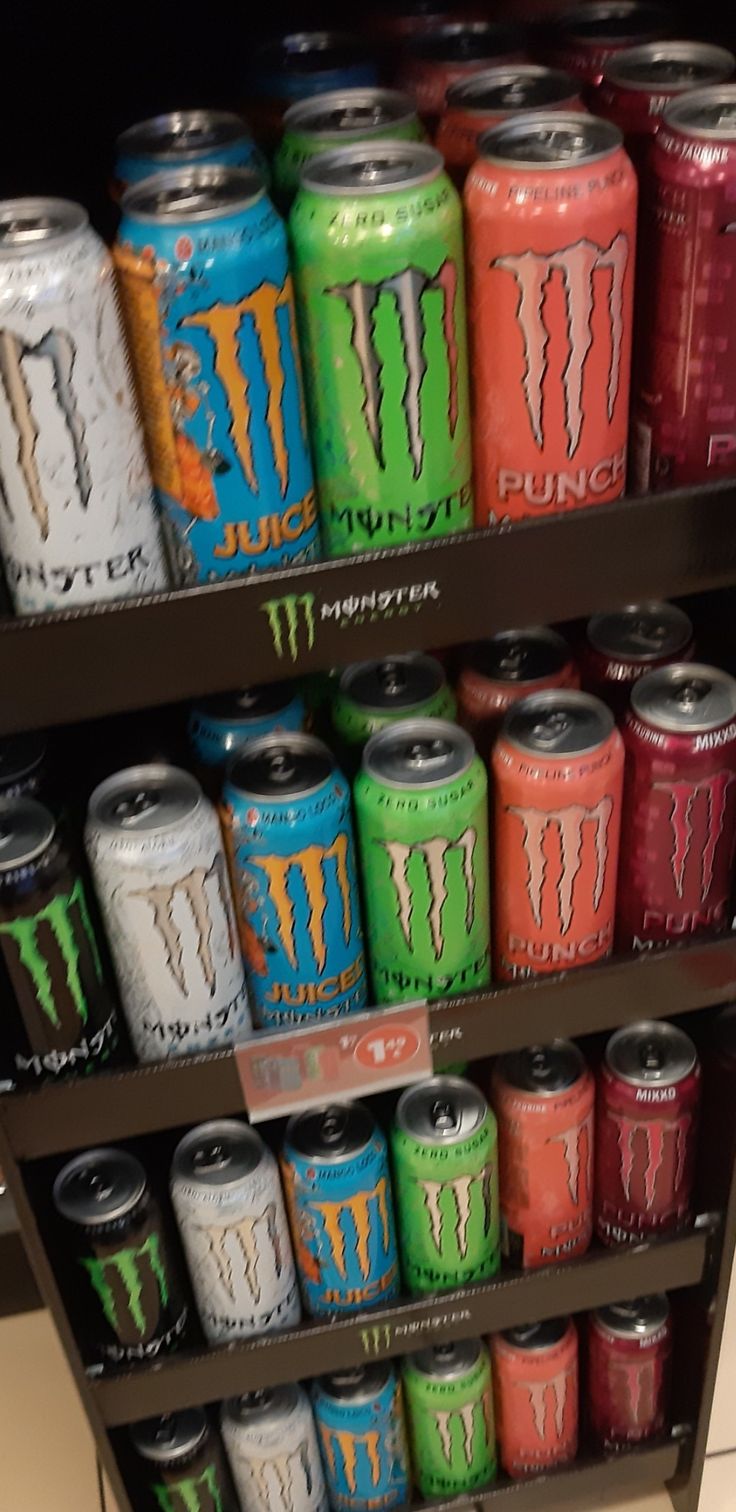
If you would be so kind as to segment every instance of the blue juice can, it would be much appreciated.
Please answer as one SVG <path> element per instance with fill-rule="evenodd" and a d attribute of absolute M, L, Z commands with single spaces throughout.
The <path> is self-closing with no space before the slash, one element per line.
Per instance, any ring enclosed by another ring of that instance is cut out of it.
<path fill-rule="evenodd" d="M 401 1506 L 409 1500 L 410 1474 L 401 1385 L 395 1368 L 390 1363 L 378 1363 L 319 1378 L 313 1386 L 313 1405 L 330 1503 L 335 1512 L 381 1512 Z"/>
<path fill-rule="evenodd" d="M 212 166 L 161 173 L 129 188 L 124 195 L 115 257 L 152 472 L 170 537 L 175 579 L 180 587 L 308 561 L 319 555 L 316 501 L 307 438 L 293 296 L 284 225 L 267 196 L 260 176 L 246 169 Z"/>
<path fill-rule="evenodd" d="M 117 137 L 113 190 L 114 197 L 119 198 L 130 185 L 171 169 L 194 168 L 214 164 L 254 169 L 266 178 L 268 171 L 266 161 L 241 118 L 233 113 L 204 109 L 174 111 L 134 124 Z"/>
<path fill-rule="evenodd" d="M 379 85 L 379 69 L 376 56 L 364 39 L 347 33 L 329 30 L 293 31 L 265 41 L 252 52 L 247 83 L 248 92 L 247 109 L 258 137 L 266 145 L 275 147 L 279 141 L 284 111 L 295 102 L 329 91 Z"/>
<path fill-rule="evenodd" d="M 242 945 L 251 988 L 254 1017 L 259 1026 L 273 1028 L 305 1024 L 363 1009 L 368 999 L 349 787 L 326 746 L 312 735 L 296 732 L 268 735 L 249 742 L 234 758 L 225 777 L 221 815 L 230 860 Z"/>
<path fill-rule="evenodd" d="M 284 1187 L 305 1307 L 313 1315 L 353 1313 L 367 1307 L 393 1300 L 399 1293 L 398 1254 L 386 1139 L 368 1109 L 358 1102 L 321 1107 L 292 1117 L 287 1126 L 281 1160 Z"/>
<path fill-rule="evenodd" d="M 257 686 L 204 698 L 191 707 L 188 724 L 189 743 L 196 760 L 208 769 L 223 769 L 238 749 L 251 739 L 277 731 L 298 731 L 303 729 L 306 716 L 304 700 L 295 683 L 283 683 Z"/>

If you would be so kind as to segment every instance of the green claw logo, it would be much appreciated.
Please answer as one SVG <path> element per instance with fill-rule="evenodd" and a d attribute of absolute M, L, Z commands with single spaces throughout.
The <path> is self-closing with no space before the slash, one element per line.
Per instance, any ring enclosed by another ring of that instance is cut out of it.
<path fill-rule="evenodd" d="M 152 1326 L 156 1327 L 157 1319 L 151 1325 L 147 1323 L 143 1303 L 144 1278 L 141 1267 L 147 1261 L 158 1288 L 161 1308 L 165 1308 L 169 1300 L 168 1282 L 161 1256 L 159 1235 L 152 1232 L 139 1248 L 129 1247 L 104 1258 L 84 1258 L 81 1262 L 101 1303 L 105 1319 L 117 1336 L 121 1336 L 121 1322 L 118 1316 L 113 1280 L 117 1276 L 125 1290 L 130 1318 L 140 1338 L 144 1339 Z"/>
<path fill-rule="evenodd" d="M 68 989 L 76 1011 L 82 1023 L 88 1022 L 88 1008 L 80 970 L 79 939 L 72 912 L 76 904 L 80 922 L 88 943 L 97 980 L 102 982 L 102 966 L 85 897 L 81 879 L 77 879 L 68 894 L 59 894 L 34 915 L 0 924 L 0 935 L 11 937 L 17 946 L 20 962 L 30 976 L 39 1005 L 54 1028 L 59 1030 L 60 1023 L 49 966 L 39 943 L 40 925 L 48 925 L 64 964 Z"/>
<path fill-rule="evenodd" d="M 314 612 L 314 594 L 306 593 L 268 601 L 260 606 L 262 612 L 266 613 L 276 655 L 281 659 L 288 652 L 293 662 L 297 661 L 299 647 L 300 625 L 303 620 L 307 648 L 311 650 L 314 644 L 315 635 Z"/>
<path fill-rule="evenodd" d="M 225 1512 L 218 1480 L 216 1466 L 211 1464 L 199 1476 L 185 1479 L 170 1485 L 153 1485 L 152 1490 L 161 1512 Z"/>

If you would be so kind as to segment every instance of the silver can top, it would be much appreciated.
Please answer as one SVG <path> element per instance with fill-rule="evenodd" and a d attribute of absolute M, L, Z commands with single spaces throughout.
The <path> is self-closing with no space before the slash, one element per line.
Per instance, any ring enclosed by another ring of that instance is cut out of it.
<path fill-rule="evenodd" d="M 169 164 L 174 167 L 183 159 L 189 161 L 208 154 L 215 149 L 251 139 L 243 120 L 233 113 L 208 109 L 191 109 L 168 112 L 132 125 L 118 136 L 116 144 L 117 154 L 144 157 L 156 163 Z"/>
<path fill-rule="evenodd" d="M 200 785 L 190 773 L 164 763 L 152 763 L 124 769 L 104 780 L 93 792 L 89 800 L 87 821 L 89 826 L 119 837 L 155 834 L 178 827 L 205 801 Z"/>
<path fill-rule="evenodd" d="M 422 1375 L 436 1379 L 448 1381 L 457 1380 L 466 1376 L 473 1370 L 481 1356 L 485 1351 L 485 1346 L 480 1339 L 470 1339 L 457 1341 L 435 1346 L 426 1350 L 412 1354 L 408 1358 L 409 1366 Z"/>
<path fill-rule="evenodd" d="M 288 1122 L 285 1134 L 285 1146 L 300 1156 L 316 1163 L 332 1164 L 352 1158 L 365 1149 L 376 1132 L 377 1126 L 372 1114 L 364 1104 L 357 1102 L 349 1102 L 341 1104 L 330 1104 L 292 1116 Z"/>
<path fill-rule="evenodd" d="M 17 784 L 30 777 L 43 761 L 46 754 L 47 744 L 45 735 L 39 732 L 31 732 L 22 734 L 6 736 L 0 739 L 0 792 Z"/>
<path fill-rule="evenodd" d="M 141 1163 L 128 1152 L 112 1148 L 102 1147 L 86 1151 L 67 1163 L 57 1175 L 53 1187 L 53 1199 L 57 1211 L 69 1221 L 83 1227 L 93 1227 L 107 1224 L 123 1218 L 135 1209 L 147 1191 L 146 1175 Z"/>
<path fill-rule="evenodd" d="M 411 38 L 408 47 L 410 56 L 429 61 L 460 63 L 488 59 L 522 50 L 524 39 L 519 29 L 503 22 L 459 19 L 441 24 Z"/>
<path fill-rule="evenodd" d="M 431 182 L 444 171 L 444 160 L 438 151 L 427 144 L 383 138 L 374 142 L 363 142 L 318 154 L 305 165 L 301 179 L 302 188 L 321 194 L 351 197 L 406 190 Z"/>
<path fill-rule="evenodd" d="M 484 1096 L 475 1085 L 459 1077 L 447 1075 L 437 1075 L 407 1088 L 402 1094 L 397 1104 L 395 1116 L 396 1127 L 421 1144 L 433 1146 L 449 1146 L 465 1142 L 481 1127 L 489 1115 L 489 1106 Z"/>
<path fill-rule="evenodd" d="M 622 133 L 612 122 L 578 112 L 542 112 L 536 111 L 509 117 L 482 134 L 477 145 L 480 158 L 504 164 L 511 163 L 517 169 L 527 168 L 533 170 L 582 167 L 611 155 L 624 145 Z"/>
<path fill-rule="evenodd" d="M 334 757 L 323 742 L 311 735 L 300 732 L 278 732 L 255 738 L 235 755 L 229 766 L 226 779 L 226 790 L 271 802 L 288 801 L 307 796 L 322 787 L 336 770 Z"/>
<path fill-rule="evenodd" d="M 341 694 L 350 699 L 364 710 L 377 713 L 411 708 L 432 698 L 444 684 L 444 672 L 438 661 L 429 656 L 418 653 L 408 653 L 379 661 L 368 661 L 348 666 L 341 675 L 339 686 Z"/>
<path fill-rule="evenodd" d="M 22 796 L 15 798 L 0 798 L 0 875 L 25 865 L 42 855 L 53 839 L 56 829 L 56 821 L 49 810 L 34 799 Z"/>
<path fill-rule="evenodd" d="M 156 174 L 130 186 L 122 196 L 122 214 L 142 223 L 165 222 L 175 224 L 204 221 L 234 215 L 248 208 L 266 193 L 262 177 L 252 169 L 211 165 L 198 167 L 183 166 L 178 169 Z"/>
<path fill-rule="evenodd" d="M 656 729 L 685 735 L 707 732 L 726 725 L 736 718 L 736 680 L 723 670 L 698 663 L 674 663 L 669 666 L 651 671 L 634 684 L 631 694 L 631 705 L 634 712 L 642 721 Z"/>
<path fill-rule="evenodd" d="M 137 1422 L 130 1430 L 131 1441 L 138 1454 L 147 1460 L 159 1464 L 173 1463 L 188 1457 L 198 1449 L 207 1437 L 208 1427 L 204 1412 L 199 1408 L 192 1408 Z"/>
<path fill-rule="evenodd" d="M 303 1388 L 295 1384 L 285 1384 L 232 1397 L 222 1403 L 222 1424 L 230 1423 L 233 1427 L 257 1427 L 265 1423 L 271 1426 L 290 1417 L 306 1400 Z"/>
<path fill-rule="evenodd" d="M 476 757 L 475 745 L 469 734 L 449 721 L 429 718 L 418 718 L 399 721 L 377 732 L 367 742 L 363 755 L 363 769 L 381 784 L 400 789 L 434 788 L 452 781 L 468 771 Z"/>
<path fill-rule="evenodd" d="M 594 649 L 606 656 L 643 665 L 666 656 L 674 656 L 690 643 L 693 633 L 692 624 L 687 614 L 677 606 L 666 602 L 650 601 L 626 606 L 620 610 L 593 616 L 587 623 L 587 638 Z"/>
<path fill-rule="evenodd" d="M 172 1164 L 172 1179 L 184 1179 L 190 1185 L 204 1189 L 234 1187 L 253 1173 L 263 1161 L 266 1150 L 260 1136 L 247 1124 L 237 1119 L 219 1119 L 204 1123 L 188 1131 L 175 1148 Z"/>
<path fill-rule="evenodd" d="M 29 196 L 0 200 L 0 256 L 12 256 L 51 250 L 61 242 L 76 237 L 89 226 L 87 211 L 74 202 L 58 198 Z"/>
<path fill-rule="evenodd" d="M 556 1039 L 547 1044 L 532 1046 L 502 1055 L 496 1063 L 497 1072 L 506 1084 L 521 1091 L 544 1097 L 559 1094 L 577 1083 L 587 1068 L 583 1054 L 572 1041 L 561 1039 Z"/>
<path fill-rule="evenodd" d="M 617 43 L 624 39 L 656 40 L 658 36 L 666 35 L 672 28 L 672 18 L 662 6 L 635 0 L 588 0 L 556 18 L 554 24 L 556 31 L 562 31 L 574 39 L 594 43 Z"/>
<path fill-rule="evenodd" d="M 663 115 L 664 124 L 672 130 L 690 137 L 731 142 L 736 138 L 736 84 L 724 84 L 691 91 L 669 102 L 665 108 Z"/>
<path fill-rule="evenodd" d="M 518 630 L 509 630 L 498 633 L 486 641 L 476 642 L 467 647 L 464 662 L 469 668 L 491 680 L 518 685 L 535 682 L 560 672 L 571 660 L 570 650 L 562 636 L 548 627 L 534 626 Z"/>
<path fill-rule="evenodd" d="M 471 113 L 485 114 L 489 112 L 516 113 L 531 110 L 539 110 L 577 99 L 578 87 L 572 77 L 565 72 L 540 65 L 519 63 L 512 65 L 499 65 L 454 83 L 447 89 L 446 100 L 447 108 L 458 109 Z"/>
<path fill-rule="evenodd" d="M 512 706 L 505 716 L 502 727 L 502 737 L 525 754 L 552 759 L 584 754 L 598 748 L 607 740 L 614 728 L 614 719 L 610 710 L 595 696 L 573 690 L 552 689 L 531 695 Z"/>
<path fill-rule="evenodd" d="M 275 716 L 287 709 L 294 699 L 296 691 L 294 683 L 285 682 L 277 684 L 260 685 L 212 695 L 197 701 L 191 708 L 192 718 L 205 717 L 209 720 L 227 725 L 246 725 L 266 717 Z"/>
<path fill-rule="evenodd" d="M 604 69 L 604 81 L 636 91 L 654 90 L 661 93 L 676 94 L 701 86 L 712 85 L 730 78 L 736 67 L 736 57 L 726 49 L 709 43 L 694 41 L 666 40 L 647 43 L 618 51 L 607 62 Z"/>
<path fill-rule="evenodd" d="M 641 1088 L 671 1086 L 683 1081 L 698 1064 L 697 1052 L 691 1039 L 682 1029 L 665 1021 L 643 1021 L 617 1030 L 607 1042 L 604 1059 L 611 1072 L 630 1085 Z"/>
<path fill-rule="evenodd" d="M 386 1387 L 394 1375 L 394 1368 L 387 1362 L 353 1368 L 319 1377 L 316 1384 L 319 1393 L 336 1401 L 356 1404 L 371 1402 Z"/>
<path fill-rule="evenodd" d="M 555 1346 L 565 1337 L 570 1325 L 570 1317 L 562 1317 L 524 1325 L 508 1330 L 503 1331 L 502 1338 L 518 1350 L 531 1353 L 544 1351 Z"/>
<path fill-rule="evenodd" d="M 644 1340 L 653 1336 L 667 1323 L 670 1315 L 669 1301 L 665 1294 L 652 1294 L 635 1299 L 605 1306 L 594 1311 L 593 1316 L 597 1323 L 607 1332 L 617 1338 Z"/>
<path fill-rule="evenodd" d="M 355 87 L 347 89 L 329 91 L 297 102 L 286 111 L 283 118 L 283 130 L 285 135 L 291 132 L 317 139 L 321 137 L 331 138 L 337 135 L 349 142 L 351 138 L 364 139 L 374 133 L 385 132 L 389 126 L 404 128 L 416 117 L 416 108 L 408 95 L 397 90 L 374 87 Z"/>

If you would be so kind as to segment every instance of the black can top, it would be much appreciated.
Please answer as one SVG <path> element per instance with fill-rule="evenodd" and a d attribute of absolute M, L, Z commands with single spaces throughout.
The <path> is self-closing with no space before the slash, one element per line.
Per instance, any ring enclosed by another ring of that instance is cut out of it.
<path fill-rule="evenodd" d="M 503 164 L 510 163 L 517 169 L 536 170 L 581 167 L 609 156 L 623 146 L 623 134 L 613 122 L 575 111 L 546 113 L 540 111 L 512 116 L 483 132 L 477 144 L 481 158 Z"/>
<path fill-rule="evenodd" d="M 377 713 L 410 708 L 431 699 L 444 684 L 444 672 L 439 662 L 429 656 L 418 653 L 408 653 L 379 661 L 368 661 L 347 666 L 340 679 L 340 693 L 364 710 Z"/>
<path fill-rule="evenodd" d="M 556 1039 L 547 1044 L 532 1046 L 502 1055 L 497 1062 L 498 1073 L 507 1084 L 518 1090 L 543 1096 L 552 1096 L 564 1091 L 575 1084 L 585 1072 L 586 1063 L 581 1051 L 573 1042 L 563 1039 Z"/>
<path fill-rule="evenodd" d="M 390 1363 L 382 1362 L 333 1373 L 318 1378 L 317 1387 L 320 1392 L 338 1402 L 359 1403 L 370 1402 L 384 1389 L 394 1375 L 394 1370 Z"/>
<path fill-rule="evenodd" d="M 672 130 L 691 137 L 730 142 L 736 138 L 736 84 L 725 84 L 688 92 L 668 103 L 663 114 L 663 122 Z"/>
<path fill-rule="evenodd" d="M 485 1347 L 480 1339 L 469 1339 L 442 1344 L 409 1356 L 410 1367 L 423 1375 L 436 1379 L 448 1381 L 457 1380 L 465 1377 L 473 1370 Z"/>
<path fill-rule="evenodd" d="M 55 835 L 56 821 L 49 810 L 34 799 L 22 796 L 14 798 L 0 798 L 0 875 L 28 864 L 45 852 Z"/>
<path fill-rule="evenodd" d="M 91 829 L 120 838 L 152 835 L 179 828 L 204 800 L 200 785 L 191 773 L 164 763 L 152 763 L 124 769 L 107 778 L 94 790 L 89 801 L 87 822 Z"/>
<path fill-rule="evenodd" d="M 699 663 L 676 663 L 651 671 L 634 684 L 631 693 L 631 705 L 634 712 L 642 721 L 659 730 L 686 735 L 702 733 L 718 729 L 736 719 L 736 680 L 725 671 Z"/>
<path fill-rule="evenodd" d="M 694 41 L 663 40 L 617 51 L 604 67 L 604 81 L 633 90 L 654 90 L 672 94 L 718 83 L 730 78 L 736 67 L 736 57 L 726 49 L 709 43 Z"/>
<path fill-rule="evenodd" d="M 160 1465 L 172 1464 L 188 1457 L 198 1449 L 207 1437 L 208 1429 L 205 1415 L 201 1408 L 192 1408 L 138 1422 L 130 1430 L 131 1441 L 138 1454 L 147 1460 Z"/>
<path fill-rule="evenodd" d="M 573 78 L 563 71 L 533 64 L 515 64 L 510 66 L 500 65 L 455 82 L 447 89 L 446 102 L 448 108 L 483 114 L 490 112 L 519 112 L 530 109 L 539 109 L 577 99 L 578 86 Z"/>
<path fill-rule="evenodd" d="M 84 1152 L 66 1164 L 54 1180 L 53 1198 L 57 1211 L 68 1220 L 83 1227 L 93 1227 L 119 1220 L 134 1210 L 147 1191 L 147 1183 L 143 1165 L 127 1151 L 103 1147 Z"/>
<path fill-rule="evenodd" d="M 237 1426 L 250 1426 L 257 1428 L 262 1425 L 272 1426 L 288 1419 L 306 1399 L 303 1388 L 295 1384 L 283 1385 L 242 1394 L 224 1401 L 222 1408 L 222 1420 Z"/>
<path fill-rule="evenodd" d="M 668 1320 L 670 1313 L 668 1298 L 665 1294 L 652 1294 L 632 1300 L 616 1303 L 600 1308 L 592 1314 L 605 1331 L 617 1338 L 646 1340 L 658 1332 Z"/>
<path fill-rule="evenodd" d="M 173 111 L 136 123 L 125 130 L 117 137 L 116 147 L 118 154 L 142 156 L 161 163 L 176 166 L 178 160 L 207 155 L 215 148 L 225 147 L 238 142 L 251 140 L 242 118 L 233 113 L 208 109 L 190 109 Z"/>
<path fill-rule="evenodd" d="M 28 781 L 41 765 L 46 755 L 47 743 L 45 735 L 39 732 L 26 733 L 0 738 L 0 794 L 5 790 Z"/>
<path fill-rule="evenodd" d="M 432 182 L 444 171 L 444 158 L 435 148 L 425 143 L 384 138 L 379 141 L 358 143 L 317 154 L 304 165 L 301 177 L 302 188 L 319 194 L 352 197 L 406 190 Z"/>
<path fill-rule="evenodd" d="M 614 727 L 613 715 L 603 702 L 592 695 L 572 690 L 552 689 L 528 696 L 512 706 L 505 716 L 502 727 L 502 737 L 527 755 L 552 759 L 580 755 L 599 748 L 608 738 Z"/>
<path fill-rule="evenodd" d="M 290 1118 L 286 1129 L 285 1142 L 296 1154 L 316 1163 L 321 1162 L 328 1164 L 350 1159 L 365 1148 L 375 1133 L 376 1123 L 368 1108 L 358 1102 L 349 1102 L 342 1104 L 333 1104 L 306 1111 Z"/>
<path fill-rule="evenodd" d="M 460 63 L 481 60 L 522 50 L 524 43 L 523 33 L 519 29 L 501 22 L 460 20 L 448 22 L 409 40 L 408 48 L 411 55 L 426 61 Z"/>
<path fill-rule="evenodd" d="M 381 785 L 405 790 L 434 788 L 455 780 L 467 773 L 476 757 L 475 745 L 469 734 L 450 721 L 430 718 L 417 718 L 398 721 L 375 733 L 366 744 L 363 755 L 363 769 Z"/>
<path fill-rule="evenodd" d="M 486 1099 L 476 1086 L 462 1078 L 450 1075 L 437 1075 L 408 1087 L 401 1095 L 395 1111 L 396 1127 L 422 1145 L 448 1146 L 466 1142 L 488 1119 L 489 1111 Z"/>
<path fill-rule="evenodd" d="M 531 684 L 559 673 L 571 661 L 570 651 L 562 636 L 548 627 L 535 626 L 517 630 L 502 631 L 485 641 L 473 643 L 466 648 L 465 661 L 470 668 L 493 681 L 510 683 L 516 685 Z"/>
<path fill-rule="evenodd" d="M 296 689 L 293 683 L 287 681 L 276 684 L 264 684 L 209 696 L 198 700 L 191 708 L 192 718 L 200 717 L 229 726 L 234 724 L 243 725 L 260 720 L 265 717 L 276 716 L 290 706 L 296 694 Z"/>
<path fill-rule="evenodd" d="M 689 1036 L 680 1028 L 664 1020 L 639 1022 L 616 1031 L 608 1041 L 605 1054 L 606 1064 L 617 1077 L 634 1086 L 644 1088 L 676 1085 L 689 1075 L 698 1063 L 697 1051 Z"/>
<path fill-rule="evenodd" d="M 62 243 L 74 239 L 87 229 L 89 222 L 86 210 L 74 202 L 52 197 L 25 197 L 0 200 L 0 258 L 52 252 Z"/>
<path fill-rule="evenodd" d="M 128 187 L 122 197 L 122 214 L 142 223 L 164 222 L 183 225 L 234 215 L 252 206 L 266 192 L 262 177 L 253 169 L 212 164 L 198 167 L 187 166 L 154 175 Z"/>
<path fill-rule="evenodd" d="M 227 769 L 226 786 L 241 795 L 264 799 L 270 802 L 288 801 L 311 794 L 324 785 L 336 770 L 334 757 L 323 742 L 311 735 L 300 732 L 277 732 L 253 739 L 237 753 Z"/>
<path fill-rule="evenodd" d="M 328 71 L 345 64 L 372 61 L 371 54 L 363 41 L 352 34 L 329 30 L 293 32 L 266 40 L 252 51 L 249 73 L 257 89 L 259 75 L 280 74 L 300 75 Z"/>
<path fill-rule="evenodd" d="M 234 1119 L 219 1119 L 204 1123 L 188 1131 L 179 1142 L 175 1150 L 172 1163 L 172 1178 L 184 1180 L 190 1185 L 205 1189 L 235 1187 L 254 1172 L 264 1159 L 265 1147 L 259 1135 L 245 1122 Z"/>
<path fill-rule="evenodd" d="M 554 27 L 574 39 L 594 43 L 615 43 L 628 38 L 646 40 L 666 36 L 672 31 L 672 18 L 662 6 L 637 0 L 591 0 L 554 19 Z"/>
<path fill-rule="evenodd" d="M 416 108 L 408 95 L 397 90 L 366 86 L 326 92 L 298 101 L 285 112 L 283 119 L 283 134 L 296 133 L 318 139 L 322 137 L 331 138 L 337 135 L 349 142 L 352 135 L 361 140 L 373 133 L 385 133 L 389 126 L 399 128 L 409 125 L 416 116 Z"/>
<path fill-rule="evenodd" d="M 515 1348 L 528 1352 L 540 1352 L 555 1346 L 563 1339 L 569 1328 L 570 1322 L 569 1316 L 520 1326 L 503 1332 L 502 1337 Z"/>
<path fill-rule="evenodd" d="M 628 605 L 620 610 L 593 616 L 587 623 L 587 637 L 592 647 L 604 656 L 643 665 L 666 656 L 672 657 L 683 651 L 692 639 L 693 627 L 688 615 L 677 606 L 666 602 L 649 601 L 643 603 Z"/>

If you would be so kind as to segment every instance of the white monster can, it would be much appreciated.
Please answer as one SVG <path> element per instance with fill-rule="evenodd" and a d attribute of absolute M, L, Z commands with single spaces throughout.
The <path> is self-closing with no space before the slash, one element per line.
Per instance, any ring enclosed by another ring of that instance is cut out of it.
<path fill-rule="evenodd" d="M 300 1321 L 301 1306 L 293 1254 L 277 1162 L 258 1134 L 242 1121 L 227 1118 L 196 1126 L 181 1139 L 174 1153 L 171 1175 L 171 1196 L 187 1260 L 202 1327 L 208 1341 L 215 1343 L 283 1328 Z"/>
<path fill-rule="evenodd" d="M 229 1399 L 222 1407 L 222 1433 L 242 1512 L 328 1512 L 328 1503 L 312 1408 L 303 1386 L 290 1384 Z"/>
<path fill-rule="evenodd" d="M 60 609 L 167 589 L 169 577 L 138 420 L 111 259 L 81 206 L 60 199 L 23 198 L 0 201 L 0 543 L 9 587 L 17 614 Z"/>
<path fill-rule="evenodd" d="M 85 841 L 120 987 L 121 999 L 133 1046 L 139 1060 L 147 1063 L 173 1056 L 229 1047 L 251 1034 L 251 1022 L 236 922 L 221 833 L 215 810 L 191 774 L 162 763 L 128 768 L 106 779 L 94 791 L 89 802 Z"/>

